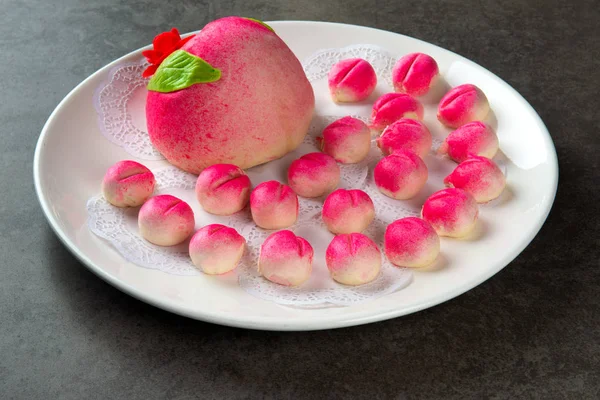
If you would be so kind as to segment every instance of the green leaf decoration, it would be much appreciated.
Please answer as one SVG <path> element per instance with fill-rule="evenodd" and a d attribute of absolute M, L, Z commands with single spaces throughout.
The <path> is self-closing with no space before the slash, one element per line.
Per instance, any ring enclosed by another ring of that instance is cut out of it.
<path fill-rule="evenodd" d="M 274 31 L 269 25 L 262 21 L 257 19 L 246 17 L 246 19 L 253 21 L 262 25 L 271 31 L 275 32 Z"/>
<path fill-rule="evenodd" d="M 221 71 L 213 67 L 201 58 L 191 54 L 183 50 L 176 50 L 165 59 L 160 65 L 152 77 L 147 86 L 148 90 L 153 91 L 167 93 L 187 88 L 193 84 L 214 82 L 219 80 L 221 76 Z"/>

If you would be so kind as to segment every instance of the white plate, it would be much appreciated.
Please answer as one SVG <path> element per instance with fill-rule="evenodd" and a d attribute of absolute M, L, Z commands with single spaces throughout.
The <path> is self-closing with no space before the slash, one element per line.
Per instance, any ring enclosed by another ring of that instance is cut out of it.
<path fill-rule="evenodd" d="M 323 48 L 338 48 L 360 43 L 377 45 L 399 55 L 417 51 L 428 53 L 438 61 L 441 72 L 451 77 L 452 82 L 474 82 L 486 92 L 496 116 L 501 149 L 510 161 L 507 166 L 509 188 L 507 201 L 484 211 L 477 240 L 442 240 L 443 266 L 434 270 L 415 270 L 413 281 L 407 288 L 387 296 L 355 306 L 314 309 L 300 309 L 282 306 L 253 297 L 234 284 L 220 282 L 205 276 L 191 277 L 175 276 L 129 264 L 107 243 L 92 234 L 87 228 L 86 200 L 98 193 L 101 180 L 107 167 L 116 161 L 131 158 L 123 149 L 111 143 L 100 133 L 92 100 L 94 91 L 115 64 L 138 60 L 142 50 L 137 50 L 101 69 L 76 87 L 58 106 L 44 126 L 36 148 L 34 163 L 35 186 L 43 210 L 57 235 L 76 257 L 103 279 L 132 296 L 169 311 L 205 321 L 248 328 L 278 330 L 312 330 L 356 325 L 397 317 L 430 307 L 455 297 L 483 282 L 511 262 L 530 242 L 542 226 L 554 200 L 558 176 L 557 158 L 550 135 L 536 112 L 514 89 L 490 72 L 458 55 L 430 44 L 401 35 L 364 27 L 318 22 L 274 22 L 270 24 L 301 60 Z M 161 161 L 143 162 L 151 168 L 163 165 Z"/>

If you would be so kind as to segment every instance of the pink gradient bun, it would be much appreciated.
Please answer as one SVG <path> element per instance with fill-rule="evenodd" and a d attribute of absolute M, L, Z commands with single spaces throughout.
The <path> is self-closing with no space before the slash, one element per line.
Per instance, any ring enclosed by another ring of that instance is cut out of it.
<path fill-rule="evenodd" d="M 155 185 L 155 178 L 151 171 L 143 165 L 134 161 L 124 160 L 116 163 L 107 170 L 102 182 L 102 191 L 105 198 L 110 204 L 119 207 L 135 207 L 141 205 L 152 195 Z"/>
<path fill-rule="evenodd" d="M 195 223 L 194 214 L 190 206 L 185 202 L 176 197 L 169 195 L 159 195 L 151 198 L 141 207 L 138 216 L 138 224 L 142 237 L 154 244 L 162 246 L 170 246 L 178 244 L 186 240 L 194 230 Z"/>
<path fill-rule="evenodd" d="M 210 213 L 218 215 L 231 215 L 241 210 L 245 207 L 249 200 L 251 189 L 251 184 L 250 180 L 243 170 L 236 166 L 231 164 L 217 164 L 204 169 L 200 174 L 197 181 L 195 189 L 198 200 L 203 209 Z"/>
<path fill-rule="evenodd" d="M 333 122 L 324 129 L 321 137 L 316 139 L 320 144 L 322 151 L 330 155 L 337 161 L 344 164 L 357 163 L 365 159 L 370 150 L 371 136 L 368 126 L 360 120 L 349 116 L 347 116 Z"/>
<path fill-rule="evenodd" d="M 311 122 L 314 110 L 314 93 L 300 62 L 283 40 L 275 32 L 259 22 L 239 17 L 226 17 L 208 23 L 193 38 L 183 45 L 182 50 L 201 58 L 213 68 L 220 70 L 220 79 L 209 83 L 197 83 L 183 89 L 166 93 L 148 90 L 146 105 L 146 117 L 149 136 L 154 146 L 174 165 L 186 171 L 197 174 L 210 165 L 224 163 L 233 164 L 245 169 L 279 158 L 298 147 L 303 141 Z"/>
<path fill-rule="evenodd" d="M 281 285 L 288 286 L 297 286 L 302 284 L 309 278 L 312 271 L 312 265 L 314 254 L 313 248 L 308 241 L 288 230 L 283 230 L 271 234 L 264 242 L 261 246 L 258 265 L 259 273 L 263 275 L 268 280 Z"/>
<path fill-rule="evenodd" d="M 422 158 L 426 156 L 431 149 L 432 141 L 431 133 L 425 124 L 416 120 L 407 118 L 403 118 L 388 126 L 377 140 L 377 145 L 385 156 L 389 155 L 400 150 L 410 150 Z"/>
<path fill-rule="evenodd" d="M 328 83 L 331 96 L 334 102 L 357 102 L 367 99 L 376 87 L 377 81 L 376 73 L 372 66 L 366 60 L 359 58 L 353 58 L 340 61 L 333 66 L 328 75 Z"/>
<path fill-rule="evenodd" d="M 252 192 L 250 198 L 250 207 L 253 220 L 260 227 L 266 229 L 280 229 L 288 227 L 294 224 L 297 221 L 299 205 L 298 198 L 295 192 L 288 186 L 276 181 L 269 181 L 259 184 Z"/>
<path fill-rule="evenodd" d="M 387 93 L 378 98 L 373 107 L 371 117 L 371 127 L 375 130 L 380 132 L 389 125 L 402 118 L 407 118 L 423 120 L 423 107 L 419 101 L 407 94 L 401 93 Z"/>
<path fill-rule="evenodd" d="M 298 159 L 292 162 L 288 170 L 288 184 L 298 195 L 309 198 L 318 197 L 330 192 L 336 188 L 340 179 L 340 169 L 334 158 L 326 154 L 318 152 L 303 155 Z"/>
<path fill-rule="evenodd" d="M 486 203 L 500 196 L 506 185 L 506 179 L 499 167 L 491 160 L 485 157 L 478 156 L 474 156 L 462 162 L 456 167 L 452 173 L 445 178 L 444 183 L 448 186 L 462 189 L 471 194 L 478 203 Z"/>
<path fill-rule="evenodd" d="M 427 222 L 422 219 L 414 217 L 407 217 L 395 221 L 386 228 L 384 239 L 384 251 L 389 261 L 396 266 L 405 267 L 417 268 L 426 266 L 430 264 L 437 258 L 440 251 L 440 240 L 438 235 L 432 226 Z"/>
<path fill-rule="evenodd" d="M 439 154 L 446 154 L 456 162 L 461 162 L 472 156 L 482 156 L 492 159 L 497 152 L 499 147 L 497 135 L 488 125 L 482 122 L 476 121 L 462 126 L 449 134 L 438 150 Z"/>
<path fill-rule="evenodd" d="M 382 259 L 380 251 L 375 243 L 368 237 L 360 233 L 352 233 L 337 235 L 329 245 L 326 251 L 326 263 L 332 278 L 338 282 L 347 285 L 361 285 L 372 281 L 379 275 L 382 263 Z"/>
<path fill-rule="evenodd" d="M 351 190 L 339 189 L 329 195 L 323 204 L 322 215 L 323 220 L 329 230 L 335 234 L 339 234 L 361 232 L 367 228 L 373 220 L 375 215 L 374 203 L 366 192 L 356 189 Z"/>
<path fill-rule="evenodd" d="M 422 216 L 424 220 L 430 223 L 439 236 L 457 237 L 461 237 L 466 235 L 472 231 L 475 226 L 478 215 L 478 206 L 474 198 L 464 190 L 455 188 L 448 188 L 436 192 L 429 197 L 425 202 L 422 209 Z"/>
<path fill-rule="evenodd" d="M 441 98 L 438 108 L 437 118 L 443 124 L 451 128 L 456 128 L 473 121 L 483 120 L 487 115 L 490 109 L 487 97 L 477 86 L 470 84 L 463 84 L 452 89 Z"/>
<path fill-rule="evenodd" d="M 403 200 L 412 198 L 422 189 L 426 182 L 428 177 L 428 170 L 421 158 L 412 152 L 408 151 L 399 151 L 381 159 L 374 169 L 373 174 L 375 183 L 379 190 L 385 195 L 394 199 Z"/>
<path fill-rule="evenodd" d="M 439 71 L 437 63 L 431 56 L 421 53 L 412 53 L 404 56 L 397 61 L 392 71 L 392 78 L 395 92 L 406 93 L 412 96 L 423 96 L 427 94 L 438 76 Z"/>
<path fill-rule="evenodd" d="M 205 273 L 210 275 L 223 274 L 235 269 L 241 258 L 244 252 L 246 241 L 235 229 L 219 224 L 213 224 L 202 227 L 192 237 L 189 244 L 189 253 L 194 265 L 199 268 Z"/>

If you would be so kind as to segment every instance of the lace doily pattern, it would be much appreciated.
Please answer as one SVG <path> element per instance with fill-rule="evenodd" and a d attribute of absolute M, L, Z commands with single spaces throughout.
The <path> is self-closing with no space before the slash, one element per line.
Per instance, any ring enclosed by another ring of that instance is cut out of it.
<path fill-rule="evenodd" d="M 397 58 L 396 56 L 384 49 L 374 45 L 363 44 L 353 45 L 342 48 L 326 49 L 321 50 L 313 54 L 302 63 L 306 74 L 310 82 L 316 81 L 326 77 L 334 64 L 345 59 L 352 58 L 361 58 L 366 60 L 372 65 L 376 72 L 379 80 L 383 81 L 392 87 L 392 70 Z"/>
<path fill-rule="evenodd" d="M 103 135 L 113 143 L 120 146 L 133 156 L 143 160 L 160 160 L 165 159 L 151 144 L 147 131 L 145 119 L 145 100 L 147 80 L 140 75 L 148 65 L 145 59 L 137 62 L 119 65 L 112 69 L 108 75 L 108 79 L 99 86 L 94 95 L 94 104 L 98 117 L 98 125 Z"/>

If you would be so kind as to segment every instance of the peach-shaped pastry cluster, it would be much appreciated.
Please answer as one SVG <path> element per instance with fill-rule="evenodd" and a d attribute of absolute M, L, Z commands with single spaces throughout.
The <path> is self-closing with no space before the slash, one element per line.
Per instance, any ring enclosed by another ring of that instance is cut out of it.
<path fill-rule="evenodd" d="M 249 178 L 243 170 L 236 166 L 231 164 L 215 164 L 203 170 L 198 177 L 195 189 L 197 198 L 204 210 L 210 213 L 218 215 L 231 215 L 241 210 L 245 207 L 249 200 L 251 189 L 251 183 Z"/>
<path fill-rule="evenodd" d="M 329 155 L 320 152 L 316 152 L 303 155 L 298 159 L 292 162 L 288 170 L 288 184 L 298 195 L 309 198 L 318 197 L 330 192 L 334 190 L 338 185 L 340 178 L 340 169 L 335 160 Z"/>
<path fill-rule="evenodd" d="M 349 116 L 337 120 L 327 126 L 322 133 L 322 137 L 317 138 L 322 151 L 330 155 L 337 161 L 344 164 L 357 163 L 365 159 L 370 150 L 371 135 L 368 126 L 360 120 Z"/>
<path fill-rule="evenodd" d="M 432 143 L 432 137 L 430 132 L 426 125 L 422 122 L 417 120 L 406 118 L 402 118 L 387 127 L 376 141 L 384 156 L 386 156 L 400 150 L 409 150 L 423 158 L 429 153 Z"/>
<path fill-rule="evenodd" d="M 339 234 L 361 232 L 369 226 L 375 217 L 375 213 L 374 204 L 368 194 L 361 190 L 355 189 L 351 190 L 339 189 L 329 195 L 324 202 L 322 212 L 322 218 L 329 231 L 335 234 Z"/>
<path fill-rule="evenodd" d="M 308 280 L 312 271 L 312 265 L 314 253 L 312 246 L 304 238 L 297 236 L 292 232 L 288 230 L 284 230 L 273 233 L 268 237 L 261 246 L 258 264 L 259 273 L 263 275 L 266 279 L 275 283 L 286 286 L 297 286 Z"/>
<path fill-rule="evenodd" d="M 504 175 L 498 166 L 491 160 L 485 157 L 477 156 L 473 156 L 462 162 L 454 169 L 454 171 L 445 178 L 444 183 L 448 186 L 466 190 L 479 203 L 486 203 L 500 196 L 506 185 L 506 180 Z"/>
<path fill-rule="evenodd" d="M 423 120 L 423 107 L 419 101 L 407 94 L 401 93 L 388 93 L 381 96 L 373 105 L 371 117 L 371 127 L 376 131 L 381 132 L 389 125 L 402 118 L 407 118 Z"/>
<path fill-rule="evenodd" d="M 138 224 L 142 237 L 154 244 L 162 246 L 170 246 L 178 244 L 186 240 L 194 230 L 195 223 L 194 214 L 190 206 L 185 202 L 178 198 L 171 195 L 161 195 L 153 197 L 146 201 L 140 209 L 138 216 Z"/>
<path fill-rule="evenodd" d="M 218 224 L 210 224 L 199 229 L 192 237 L 189 244 L 189 253 L 193 263 L 197 267 L 207 274 L 214 275 L 226 273 L 236 268 L 244 252 L 246 240 L 233 228 Z"/>
<path fill-rule="evenodd" d="M 422 189 L 426 182 L 428 177 L 428 171 L 426 166 L 420 157 L 410 151 L 398 151 L 381 159 L 375 167 L 373 173 L 375 183 L 379 190 L 385 195 L 394 199 L 403 200 L 412 198 Z"/>
<path fill-rule="evenodd" d="M 174 165 L 186 171 L 197 174 L 210 165 L 221 163 L 234 164 L 244 169 L 279 158 L 291 151 L 301 144 L 308 130 L 314 112 L 314 92 L 298 59 L 281 38 L 266 24 L 248 18 L 226 17 L 210 22 L 190 40 L 163 61 L 150 81 L 146 104 L 146 115 L 149 136 L 154 146 Z M 182 82 L 188 84 L 183 87 L 177 86 Z"/>
<path fill-rule="evenodd" d="M 446 154 L 456 162 L 461 162 L 472 156 L 482 156 L 492 159 L 498 151 L 499 145 L 497 136 L 493 129 L 483 122 L 476 121 L 464 125 L 449 134 L 438 150 L 439 154 Z"/>
<path fill-rule="evenodd" d="M 376 73 L 372 66 L 366 60 L 359 58 L 352 58 L 343 60 L 335 64 L 330 71 L 328 75 L 328 80 L 329 90 L 333 101 L 341 103 L 344 102 L 356 102 L 366 100 L 376 87 L 377 79 Z"/>
<path fill-rule="evenodd" d="M 474 198 L 464 190 L 456 188 L 448 188 L 436 192 L 429 197 L 425 202 L 422 209 L 422 218 L 430 224 L 440 236 L 457 237 L 463 237 L 472 231 L 476 224 L 478 213 L 478 206 Z"/>
<path fill-rule="evenodd" d="M 418 268 L 426 266 L 432 263 L 437 257 L 440 251 L 440 240 L 438 235 L 432 226 L 426 221 L 420 218 L 412 217 L 407 217 L 395 221 L 387 226 L 384 238 L 384 249 L 386 256 L 391 263 L 397 266 L 404 267 Z"/>
<path fill-rule="evenodd" d="M 105 198 L 110 204 L 119 207 L 135 207 L 141 205 L 152 195 L 155 185 L 155 178 L 151 171 L 145 166 L 134 161 L 124 160 L 116 163 L 107 170 L 102 182 L 102 191 Z"/>
<path fill-rule="evenodd" d="M 331 242 L 326 251 L 326 264 L 333 279 L 338 282 L 347 285 L 361 285 L 373 281 L 379 274 L 381 268 L 382 260 L 380 251 L 375 243 L 368 237 L 360 233 L 338 234 Z"/>
<path fill-rule="evenodd" d="M 443 96 L 438 106 L 437 118 L 443 124 L 451 128 L 456 128 L 473 121 L 483 120 L 487 115 L 490 109 L 487 97 L 478 87 L 472 84 L 463 84 L 452 89 Z"/>
<path fill-rule="evenodd" d="M 422 96 L 426 95 L 434 84 L 439 72 L 437 62 L 429 55 L 422 53 L 411 53 L 400 58 L 396 63 L 392 71 L 392 78 L 395 92 L 406 93 L 412 96 Z"/>
<path fill-rule="evenodd" d="M 250 207 L 252 218 L 259 227 L 266 229 L 280 229 L 288 227 L 292 225 L 296 222 L 298 216 L 299 202 L 296 193 L 288 186 L 276 181 L 269 181 L 259 184 L 252 192 L 250 198 Z"/>

